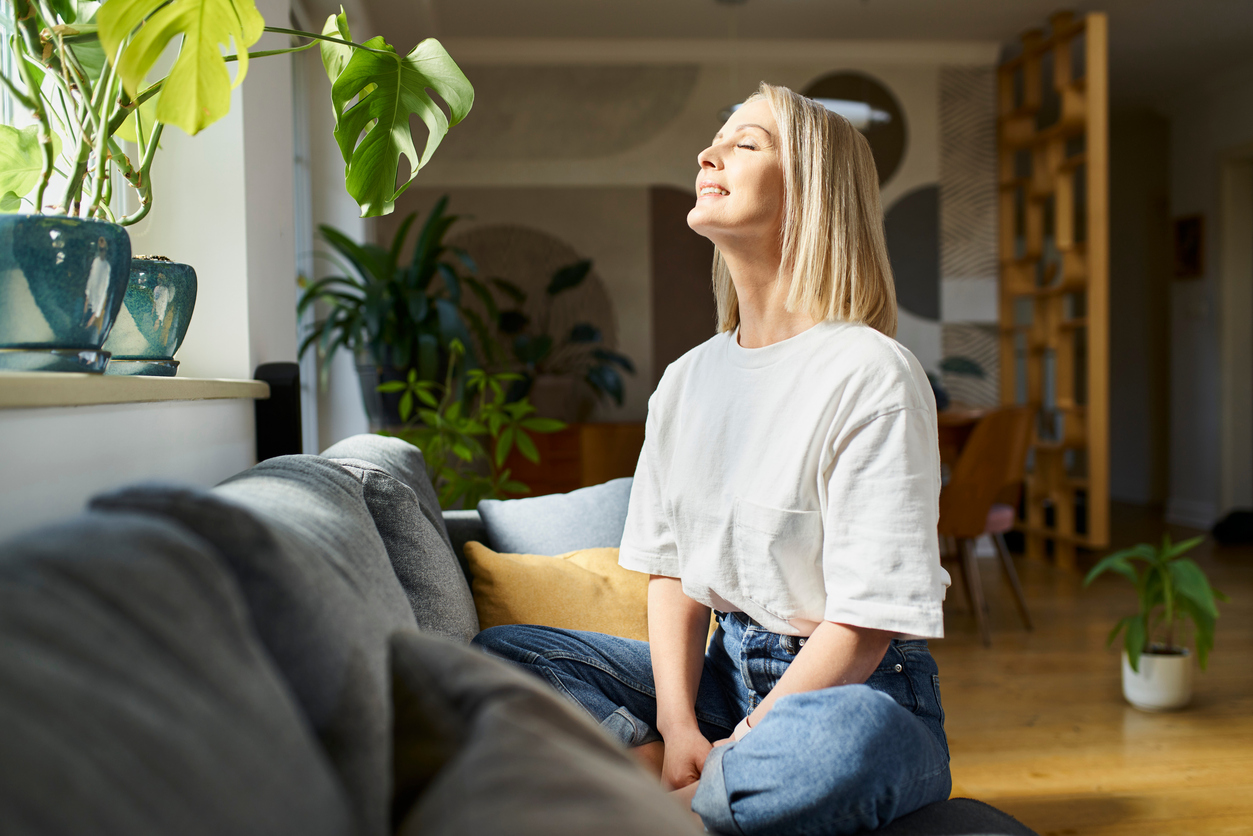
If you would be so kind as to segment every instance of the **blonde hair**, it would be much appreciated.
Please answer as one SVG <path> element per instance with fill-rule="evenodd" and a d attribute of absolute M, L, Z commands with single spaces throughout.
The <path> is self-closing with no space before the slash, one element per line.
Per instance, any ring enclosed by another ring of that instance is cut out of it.
<path fill-rule="evenodd" d="M 781 275 L 790 275 L 790 289 L 784 306 L 789 311 L 805 310 L 815 321 L 838 320 L 863 323 L 893 338 L 897 327 L 897 304 L 885 239 L 877 171 L 868 142 L 845 118 L 787 88 L 764 83 L 744 103 L 766 99 L 779 129 L 780 154 L 785 182 Z M 739 326 L 738 298 L 727 266 L 716 246 L 713 264 L 713 286 L 717 304 L 719 333 Z"/>

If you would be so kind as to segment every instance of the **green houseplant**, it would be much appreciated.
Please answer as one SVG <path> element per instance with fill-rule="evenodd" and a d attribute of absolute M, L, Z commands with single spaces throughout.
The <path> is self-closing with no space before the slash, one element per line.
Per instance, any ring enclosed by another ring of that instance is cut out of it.
<path fill-rule="evenodd" d="M 344 14 L 330 15 L 321 34 L 267 26 L 250 0 L 5 0 L 2 17 L 14 73 L 0 72 L 0 83 L 32 120 L 31 126 L 0 125 L 0 210 L 58 216 L 0 218 L 13 252 L 0 252 L 3 280 L 25 283 L 34 303 L 0 311 L 0 365 L 16 368 L 61 368 L 54 363 L 37 366 L 49 356 L 68 358 L 73 369 L 101 371 L 101 347 L 120 308 L 128 274 L 129 242 L 123 230 L 82 229 L 84 221 L 135 224 L 152 209 L 152 166 L 165 125 L 172 124 L 193 135 L 224 116 L 230 107 L 230 89 L 244 80 L 250 59 L 319 47 L 330 80 L 336 139 L 345 163 L 345 186 L 366 216 L 387 214 L 450 129 L 467 115 L 473 100 L 473 88 L 438 41 L 427 39 L 403 56 L 380 37 L 354 43 Z M 115 172 L 136 193 L 138 209 L 122 218 L 113 216 Z M 266 31 L 309 41 L 280 50 L 248 52 Z M 147 77 L 168 44 L 177 39 L 180 48 L 168 74 L 151 82 Z M 416 114 L 429 132 L 421 155 L 416 150 L 408 119 Z M 88 282 L 101 290 L 86 313 L 76 314 Z M 30 247 L 48 238 L 63 252 L 34 252 Z M 72 365 L 85 349 L 94 352 L 90 368 Z M 397 184 L 400 156 L 408 159 L 409 177 Z M 30 337 L 50 330 L 59 335 L 44 343 Z M 448 106 L 447 115 L 426 91 L 434 90 Z M 89 249 L 97 242 L 108 240 L 108 254 Z M 92 268 L 102 257 L 110 269 Z M 233 81 L 227 63 L 239 65 Z"/>
<path fill-rule="evenodd" d="M 302 355 L 315 346 L 321 358 L 331 357 L 338 348 L 351 349 L 357 358 L 367 410 L 374 426 L 398 425 L 403 419 L 396 411 L 400 400 L 390 388 L 383 390 L 388 400 L 378 399 L 378 381 L 405 380 L 412 370 L 420 381 L 442 381 L 451 365 L 451 343 L 457 339 L 467 348 L 462 370 L 452 382 L 456 391 L 462 392 L 465 370 L 480 367 L 466 322 L 486 340 L 485 324 L 475 312 L 461 305 L 466 288 L 491 308 L 495 304 L 487 287 L 473 275 L 473 263 L 463 251 L 446 246 L 443 238 L 458 216 L 447 214 L 447 195 L 438 200 L 416 236 L 412 256 L 405 262 L 400 257 L 417 215 L 405 217 L 389 247 L 356 243 L 331 226 L 320 226 L 321 236 L 334 252 L 326 255 L 342 272 L 311 283 L 306 281 L 297 308 L 301 313 L 318 301 L 325 305 L 326 316 L 315 323 L 299 349 Z"/>
<path fill-rule="evenodd" d="M 523 376 L 512 391 L 516 395 L 533 393 L 540 398 L 537 386 L 550 382 L 565 390 L 551 409 L 573 420 L 572 385 L 581 379 L 598 398 L 611 398 L 621 407 L 624 397 L 624 385 L 619 369 L 633 374 L 635 369 L 631 360 L 624 355 L 604 347 L 602 330 L 589 323 L 579 322 L 557 340 L 550 331 L 551 306 L 555 298 L 583 284 L 590 273 L 593 261 L 585 259 L 557 269 L 545 289 L 544 303 L 535 322 L 521 310 L 527 295 L 514 286 L 500 288 L 511 296 L 516 306 L 500 312 L 496 318 L 498 331 L 504 335 Z"/>
<path fill-rule="evenodd" d="M 1084 587 L 1109 570 L 1127 578 L 1135 586 L 1139 611 L 1120 620 L 1109 634 L 1107 644 L 1112 644 L 1121 632 L 1124 638 L 1123 663 L 1123 693 L 1133 705 L 1150 710 L 1159 710 L 1182 707 L 1189 701 L 1191 693 L 1190 653 L 1186 645 L 1186 632 L 1194 632 L 1198 663 L 1204 671 L 1214 642 L 1215 622 L 1218 616 L 1217 602 L 1226 598 L 1212 588 L 1203 570 L 1192 560 L 1184 556 L 1205 538 L 1197 537 L 1175 544 L 1165 534 L 1160 548 L 1144 542 L 1099 560 L 1085 578 Z M 1143 563 L 1142 571 L 1137 569 L 1136 563 Z"/>
<path fill-rule="evenodd" d="M 481 369 L 468 369 L 464 397 L 459 395 L 454 381 L 467 349 L 458 338 L 450 341 L 450 359 L 443 383 L 420 379 L 415 369 L 409 371 L 406 379 L 380 384 L 380 390 L 400 395 L 399 410 L 405 425 L 393 434 L 421 448 L 442 507 L 449 509 L 460 503 L 465 508 L 476 508 L 480 500 L 530 492 L 527 486 L 511 478 L 511 471 L 503 466 L 514 446 L 530 461 L 539 462 L 539 453 L 529 433 L 551 433 L 566 427 L 561 421 L 534 416 L 535 409 L 525 398 L 509 402 L 504 387 L 521 377 L 513 372 L 489 373 Z"/>

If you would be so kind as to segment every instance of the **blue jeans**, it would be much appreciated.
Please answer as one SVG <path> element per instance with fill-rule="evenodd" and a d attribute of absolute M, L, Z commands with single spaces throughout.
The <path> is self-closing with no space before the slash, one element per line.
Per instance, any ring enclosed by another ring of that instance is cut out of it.
<path fill-rule="evenodd" d="M 922 640 L 893 640 L 880 665 L 864 685 L 845 685 L 779 698 L 765 719 L 740 741 L 715 748 L 707 758 L 692 807 L 711 831 L 738 836 L 831 836 L 871 830 L 949 795 L 951 784 L 936 665 Z M 656 702 L 648 643 L 600 634 L 534 626 L 502 626 L 483 631 L 473 641 L 490 652 L 528 668 L 581 705 L 611 734 L 630 747 L 662 739 L 655 729 Z M 708 648 L 695 708 L 700 731 L 711 741 L 726 738 L 775 686 L 794 657 L 781 636 L 767 631 L 740 613 L 719 614 L 720 626 Z"/>

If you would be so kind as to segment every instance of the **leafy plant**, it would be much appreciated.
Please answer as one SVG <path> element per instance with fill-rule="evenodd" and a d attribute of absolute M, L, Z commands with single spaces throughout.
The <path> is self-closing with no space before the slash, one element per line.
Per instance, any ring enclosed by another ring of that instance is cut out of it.
<path fill-rule="evenodd" d="M 973 377 L 982 379 L 986 376 L 986 372 L 978 362 L 965 356 L 948 356 L 941 361 L 941 370 L 948 373 Z"/>
<path fill-rule="evenodd" d="M 18 211 L 25 201 L 38 213 L 45 209 L 133 225 L 149 212 L 152 199 L 151 168 L 165 124 L 175 125 L 193 136 L 229 111 L 231 89 L 244 81 L 251 58 L 296 52 L 319 45 L 332 90 L 336 137 L 346 165 L 345 186 L 367 216 L 387 214 L 450 129 L 468 115 L 474 98 L 471 85 L 438 41 L 427 38 L 403 57 L 380 37 L 353 43 L 344 13 L 329 16 L 321 34 L 267 26 L 252 0 L 7 0 L 9 43 L 17 69 L 16 79 L 0 73 L 0 80 L 21 106 L 32 113 L 36 125 L 21 130 L 9 125 L 0 134 L 0 211 Z M 137 194 L 140 207 L 129 216 L 114 219 L 110 206 L 114 170 L 120 174 Z M 288 49 L 249 52 L 265 31 L 310 40 Z M 179 38 L 178 54 L 168 74 L 150 84 L 146 78 L 173 39 Z M 411 114 L 420 117 L 429 131 L 422 154 L 417 155 L 409 122 Z M 44 203 L 54 170 L 65 179 L 64 191 L 56 203 Z M 396 186 L 401 155 L 409 162 L 409 178 Z M 134 142 L 139 150 L 134 160 L 125 152 L 120 140 Z M 446 115 L 426 90 L 434 90 L 449 107 Z M 239 63 L 234 81 L 226 68 L 229 62 Z"/>
<path fill-rule="evenodd" d="M 552 302 L 558 295 L 580 286 L 590 273 L 592 260 L 582 260 L 556 270 L 547 286 L 545 303 L 533 333 L 527 330 L 532 320 L 521 310 L 527 296 L 519 289 L 510 294 L 517 307 L 501 312 L 497 318 L 497 327 L 501 333 L 511 338 L 510 345 L 515 358 L 526 372 L 520 391 L 528 391 L 537 374 L 578 374 L 599 397 L 611 396 L 619 406 L 623 403 L 624 387 L 618 367 L 633 374 L 636 368 L 628 357 L 601 346 L 603 335 L 600 329 L 589 323 L 583 322 L 575 324 L 559 344 L 550 333 L 550 318 Z"/>
<path fill-rule="evenodd" d="M 443 239 L 458 216 L 446 214 L 448 196 L 440 197 L 418 233 L 410 260 L 402 263 L 400 256 L 418 214 L 406 216 L 388 248 L 369 243 L 358 244 L 328 224 L 320 227 L 321 236 L 335 252 L 328 256 L 343 272 L 311 283 L 302 280 L 304 289 L 297 306 L 300 313 L 319 300 L 328 304 L 328 316 L 315 324 L 300 346 L 300 355 L 316 344 L 322 357 L 330 357 L 340 347 L 367 354 L 377 366 L 414 371 L 420 381 L 440 380 L 449 365 L 450 348 L 454 339 L 472 345 L 467 320 L 482 337 L 487 331 L 479 315 L 462 306 L 463 288 L 467 288 L 482 300 L 492 303 L 491 292 L 469 272 L 475 267 L 465 252 L 445 245 Z M 478 358 L 470 350 L 466 364 L 470 369 L 479 367 Z"/>
<path fill-rule="evenodd" d="M 1205 669 L 1214 638 L 1215 621 L 1219 615 L 1216 602 L 1228 600 L 1225 595 L 1212 589 L 1204 572 L 1196 563 L 1182 556 L 1205 538 L 1197 537 L 1173 545 L 1168 534 L 1164 536 L 1160 548 L 1144 543 L 1105 557 L 1094 566 L 1083 581 L 1085 587 L 1105 571 L 1114 571 L 1130 580 L 1135 587 L 1139 603 L 1139 613 L 1120 620 L 1108 636 L 1107 645 L 1112 643 L 1120 632 L 1124 633 L 1125 646 L 1132 669 L 1137 672 L 1141 654 L 1157 646 L 1169 651 L 1181 650 L 1177 643 L 1187 620 L 1194 625 L 1199 665 Z M 1142 573 L 1134 565 L 1135 560 L 1145 563 Z"/>
<path fill-rule="evenodd" d="M 420 379 L 412 370 L 405 381 L 391 381 L 378 386 L 381 393 L 401 393 L 400 412 L 405 427 L 394 434 L 422 449 L 429 475 L 436 488 L 441 506 L 447 510 L 460 500 L 466 508 L 474 508 L 482 498 L 503 498 L 508 494 L 530 493 L 528 486 L 511 478 L 511 470 L 503 466 L 514 446 L 529 460 L 538 464 L 539 453 L 529 433 L 550 433 L 566 427 L 561 421 L 533 416 L 535 409 L 525 398 L 507 403 L 505 385 L 522 377 L 512 372 L 490 374 L 480 369 L 469 369 L 464 401 L 456 395 L 455 368 L 465 355 L 466 347 L 456 338 L 450 344 L 451 358 L 443 384 Z"/>

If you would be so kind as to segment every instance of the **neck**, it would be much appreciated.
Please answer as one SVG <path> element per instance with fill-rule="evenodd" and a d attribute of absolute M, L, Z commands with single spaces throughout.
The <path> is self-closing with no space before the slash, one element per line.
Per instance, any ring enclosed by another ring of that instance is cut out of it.
<path fill-rule="evenodd" d="M 785 305 L 790 288 L 790 278 L 781 272 L 781 251 L 777 248 L 769 249 L 758 247 L 747 249 L 720 246 L 719 250 L 729 270 L 738 300 L 739 324 L 738 342 L 743 348 L 760 348 L 791 338 L 814 326 L 817 322 L 805 312 L 788 312 Z"/>

